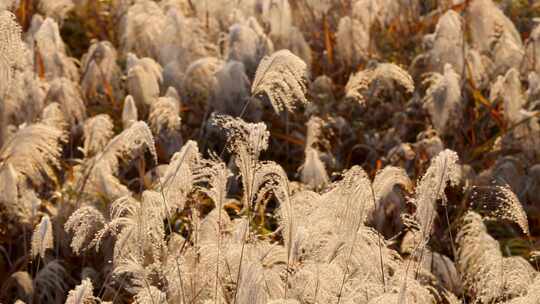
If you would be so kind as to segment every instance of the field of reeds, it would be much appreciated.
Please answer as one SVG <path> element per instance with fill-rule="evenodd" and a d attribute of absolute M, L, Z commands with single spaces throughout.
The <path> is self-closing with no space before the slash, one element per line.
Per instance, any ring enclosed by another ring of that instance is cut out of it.
<path fill-rule="evenodd" d="M 540 304 L 540 0 L 0 0 L 0 303 L 55 304 L 139 303 L 146 304 L 437 304 Z"/>

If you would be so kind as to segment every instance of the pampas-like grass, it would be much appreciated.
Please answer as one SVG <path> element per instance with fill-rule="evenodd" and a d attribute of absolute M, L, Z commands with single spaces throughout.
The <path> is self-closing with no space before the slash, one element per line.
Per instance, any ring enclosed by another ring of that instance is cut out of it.
<path fill-rule="evenodd" d="M 151 105 L 148 120 L 149 126 L 153 133 L 156 140 L 156 144 L 163 157 L 167 159 L 170 157 L 181 148 L 183 141 L 181 131 L 181 119 L 179 115 L 179 105 L 177 100 L 172 97 L 160 97 Z"/>
<path fill-rule="evenodd" d="M 128 91 L 133 98 L 138 108 L 141 112 L 141 116 L 145 117 L 144 113 L 147 113 L 149 108 L 155 100 L 159 97 L 160 89 L 160 85 L 162 81 L 162 69 L 160 65 L 150 58 L 143 58 L 139 59 L 132 55 L 128 59 L 127 85 Z"/>
<path fill-rule="evenodd" d="M 36 227 L 33 233 L 32 238 L 32 247 L 31 249 L 33 258 L 38 255 L 43 259 L 45 255 L 46 250 L 49 250 L 53 248 L 53 241 L 54 243 L 53 234 L 53 228 L 52 223 L 48 215 L 42 217 L 40 223 Z"/>
<path fill-rule="evenodd" d="M 55 80 L 51 81 L 49 90 L 45 99 L 46 104 L 47 103 L 57 102 L 60 106 L 65 118 L 71 127 L 75 127 L 79 124 L 82 124 L 86 117 L 86 107 L 81 95 L 80 90 L 77 84 L 65 78 L 56 78 Z"/>
<path fill-rule="evenodd" d="M 153 137 L 148 125 L 141 121 L 134 123 L 127 129 L 109 141 L 102 151 L 91 158 L 88 161 L 78 173 L 76 186 L 79 191 L 96 195 L 100 193 L 112 198 L 117 198 L 129 193 L 129 190 L 122 184 L 118 180 L 116 176 L 119 170 L 120 161 L 129 161 L 142 156 L 147 149 L 150 152 L 155 163 L 157 163 L 157 154 Z"/>
<path fill-rule="evenodd" d="M 159 8 L 158 4 L 152 1 L 139 1 L 134 5 L 129 6 L 126 11 L 122 12 L 119 26 L 120 40 L 123 52 L 133 52 L 141 56 L 157 56 L 159 53 L 160 34 L 165 24 L 164 12 Z"/>
<path fill-rule="evenodd" d="M 426 92 L 425 102 L 434 126 L 439 133 L 443 135 L 448 134 L 450 129 L 455 128 L 462 122 L 462 97 L 460 91 L 460 77 L 458 73 L 450 64 L 446 64 L 443 69 L 443 74 L 434 73 L 424 81 L 430 85 Z"/>
<path fill-rule="evenodd" d="M 432 43 L 432 47 L 429 52 L 429 63 L 431 72 L 444 73 L 446 69 L 445 65 L 450 64 L 455 72 L 460 73 L 463 71 L 465 56 L 464 52 L 463 25 L 462 19 L 459 14 L 452 10 L 449 10 L 439 19 L 435 31 L 429 39 L 433 39 Z"/>
<path fill-rule="evenodd" d="M 252 304 L 497 303 L 538 303 L 538 274 L 536 238 L 540 151 L 538 29 L 529 19 L 540 6 L 522 1 L 316 0 L 210 0 L 26 1 L 0 3 L 0 294 L 0 303 L 34 303 Z"/>
<path fill-rule="evenodd" d="M 212 57 L 207 57 L 196 60 L 190 64 L 185 71 L 184 77 L 182 83 L 182 92 L 178 92 L 182 94 L 182 100 L 185 100 L 190 105 L 201 111 L 205 110 L 211 92 L 215 90 L 216 82 L 214 75 L 218 71 L 219 71 L 224 64 L 222 60 Z"/>
<path fill-rule="evenodd" d="M 11 164 L 14 170 L 19 173 L 36 186 L 42 185 L 46 180 L 56 180 L 55 171 L 60 165 L 59 158 L 61 154 L 61 144 L 65 139 L 65 133 L 61 130 L 41 123 L 37 123 L 24 127 L 17 131 L 14 135 L 2 148 L 0 152 L 4 165 Z"/>
<path fill-rule="evenodd" d="M 282 40 L 287 38 L 292 25 L 292 14 L 290 5 L 288 0 L 263 0 L 259 6 L 260 12 L 264 21 L 269 25 L 270 29 L 270 36 L 277 40 Z"/>
<path fill-rule="evenodd" d="M 416 217 L 420 224 L 423 240 L 427 241 L 434 228 L 434 225 L 437 212 L 437 202 L 440 201 L 443 206 L 447 204 L 447 199 L 444 190 L 448 184 L 455 186 L 458 184 L 460 176 L 460 169 L 458 165 L 458 156 L 454 151 L 448 150 L 444 150 L 433 159 L 430 166 L 420 181 L 416 189 L 416 202 L 417 208 L 416 213 Z"/>
<path fill-rule="evenodd" d="M 381 91 L 384 89 L 394 89 L 394 83 L 404 88 L 406 92 L 414 92 L 414 84 L 410 75 L 400 67 L 391 63 L 384 63 L 382 64 L 378 64 L 376 67 L 361 71 L 351 75 L 345 88 L 346 96 L 349 99 L 361 104 L 366 102 L 367 96 L 375 94 L 377 91 Z"/>
<path fill-rule="evenodd" d="M 105 224 L 105 219 L 102 213 L 94 207 L 90 206 L 85 206 L 80 208 L 72 214 L 65 224 L 64 227 L 67 232 L 73 232 L 73 235 L 71 243 L 71 249 L 77 254 L 81 254 L 82 249 L 86 249 L 92 244 L 91 241 L 94 237 L 95 233 Z"/>
<path fill-rule="evenodd" d="M 524 268 L 520 266 L 520 262 L 503 257 L 499 247 L 498 242 L 489 235 L 480 215 L 473 212 L 468 212 L 463 219 L 463 226 L 459 231 L 457 237 L 458 250 L 457 267 L 462 276 L 465 290 L 474 294 L 474 301 L 489 302 L 494 301 L 517 294 L 521 294 L 525 292 L 528 285 L 532 283 L 532 278 L 529 273 L 527 264 Z M 521 269 L 521 274 L 514 278 L 514 274 L 517 269 Z"/>
<path fill-rule="evenodd" d="M 356 66 L 368 57 L 370 51 L 371 38 L 368 31 L 359 20 L 346 16 L 340 19 L 337 34 L 337 51 L 341 60 L 343 60 L 344 64 L 348 66 Z"/>
<path fill-rule="evenodd" d="M 81 85 L 81 89 L 88 101 L 98 102 L 103 104 L 114 103 L 117 97 L 114 92 L 119 86 L 120 69 L 117 64 L 117 52 L 113 45 L 108 41 L 100 41 L 92 44 L 86 54 L 82 56 L 81 65 L 81 72 L 82 76 Z"/>
<path fill-rule="evenodd" d="M 526 212 L 525 212 L 521 203 L 509 186 L 505 185 L 506 186 L 495 186 L 473 187 L 470 201 L 471 199 L 471 206 L 477 212 L 487 218 L 498 220 L 508 220 L 517 224 L 521 228 L 522 232 L 528 235 L 530 232 Z"/>
<path fill-rule="evenodd" d="M 244 24 L 236 24 L 230 27 L 227 45 L 228 59 L 242 62 L 246 68 L 248 76 L 254 75 L 255 72 L 260 61 L 264 56 L 273 51 L 273 47 L 272 43 L 264 34 L 260 32 L 259 25 L 255 19 L 250 19 Z"/>
<path fill-rule="evenodd" d="M 122 121 L 123 127 L 124 129 L 128 129 L 134 122 L 138 121 L 138 110 L 134 100 L 132 96 L 130 95 L 129 95 L 125 97 L 122 113 Z"/>
<path fill-rule="evenodd" d="M 86 157 L 90 157 L 95 155 L 103 150 L 113 135 L 113 124 L 111 118 L 106 114 L 100 114 L 86 120 L 83 127 L 84 140 L 83 149 Z"/>
<path fill-rule="evenodd" d="M 255 113 L 256 111 L 255 103 L 252 103 L 250 99 L 250 84 L 248 76 L 246 74 L 246 69 L 243 63 L 236 61 L 230 61 L 215 73 L 216 81 L 215 89 L 210 100 L 210 104 L 214 110 L 220 113 L 235 116 L 253 117 L 256 119 L 261 116 L 261 113 Z"/>
<path fill-rule="evenodd" d="M 493 71 L 495 75 L 500 75 L 505 73 L 509 69 L 514 68 L 519 69 L 524 55 L 524 49 L 520 34 L 512 22 L 492 0 L 474 0 L 467 8 L 465 18 L 469 25 L 472 44 L 475 48 L 481 52 L 487 52 L 493 60 Z"/>
<path fill-rule="evenodd" d="M 55 78 L 62 77 L 78 82 L 79 78 L 78 69 L 73 58 L 68 57 L 66 51 L 66 47 L 61 37 L 58 23 L 50 18 L 46 18 L 39 26 L 33 34 L 33 52 L 36 53 L 43 66 L 43 73 L 47 80 L 54 80 Z"/>
<path fill-rule="evenodd" d="M 305 95 L 307 88 L 307 81 L 309 81 L 309 77 L 306 63 L 288 50 L 281 50 L 268 57 L 263 58 L 257 69 L 252 86 L 252 94 L 256 96 L 263 93 L 268 97 L 275 112 L 279 114 L 284 111 L 288 111 L 292 112 L 295 108 L 297 103 L 304 105 L 308 103 Z"/>
<path fill-rule="evenodd" d="M 31 300 L 34 293 L 34 286 L 32 278 L 28 272 L 24 271 L 19 271 L 10 275 L 3 285 L 1 290 L 3 295 L 0 298 L 5 299 L 5 297 L 13 296 L 13 297 L 18 299 L 17 301 L 21 302 L 24 301 L 30 303 Z"/>
<path fill-rule="evenodd" d="M 80 284 L 74 289 L 69 292 L 66 302 L 66 304 L 85 304 L 100 303 L 93 297 L 93 285 L 90 279 L 83 279 Z"/>
<path fill-rule="evenodd" d="M 7 11 L 2 11 L 0 14 L 0 40 L 1 44 L 0 51 L 2 54 L 0 57 L 1 68 L 0 69 L 0 79 L 2 84 L 0 87 L 0 95 L 3 99 L 5 93 L 6 93 L 10 83 L 13 71 L 11 70 L 16 66 L 24 62 L 25 54 L 25 47 L 21 40 L 21 29 L 15 20 L 14 15 Z"/>
<path fill-rule="evenodd" d="M 74 4 L 72 0 L 65 0 L 57 1 L 46 0 L 40 1 L 38 7 L 41 13 L 47 17 L 51 17 L 55 19 L 60 22 L 65 18 L 69 11 L 70 11 L 74 8 Z"/>

